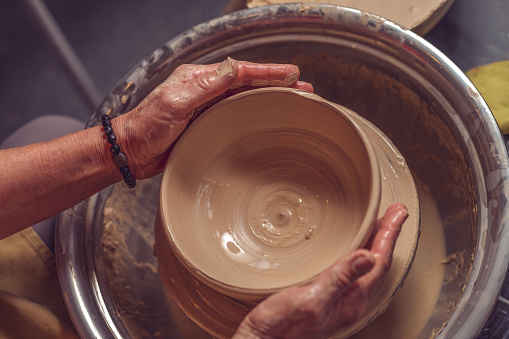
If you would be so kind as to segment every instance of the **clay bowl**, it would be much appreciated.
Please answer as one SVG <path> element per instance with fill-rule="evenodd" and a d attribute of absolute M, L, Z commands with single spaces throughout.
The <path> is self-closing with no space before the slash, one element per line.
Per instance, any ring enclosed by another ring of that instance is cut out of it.
<path fill-rule="evenodd" d="M 215 105 L 190 125 L 173 149 L 162 176 L 160 200 L 160 216 L 166 238 L 179 261 L 198 279 L 220 293 L 245 301 L 258 301 L 284 288 L 309 282 L 338 259 L 350 252 L 365 245 L 372 232 L 379 210 L 381 186 L 380 172 L 376 154 L 366 134 L 346 112 L 328 103 L 316 95 L 297 90 L 282 88 L 264 88 L 238 94 Z"/>
<path fill-rule="evenodd" d="M 266 175 L 261 169 L 291 160 L 296 164 L 304 164 L 281 170 L 286 179 L 303 166 L 305 180 L 324 177 L 316 173 L 340 173 L 335 177 L 330 175 L 320 183 L 331 189 L 311 194 L 311 201 L 323 201 L 314 205 L 318 212 L 342 201 L 322 198 L 327 194 L 334 197 L 339 191 L 337 185 L 343 175 L 339 171 L 345 164 L 344 157 L 335 169 L 320 172 L 316 170 L 330 155 L 329 146 L 335 143 L 329 141 L 317 151 L 305 141 L 292 139 L 289 135 L 278 136 L 274 129 L 302 119 L 288 119 L 312 104 L 314 120 L 309 120 L 303 129 L 308 136 L 310 128 L 320 129 L 321 134 L 313 133 L 321 143 L 331 130 L 338 132 L 336 125 L 343 118 L 350 120 L 361 132 L 348 137 L 344 133 L 338 142 L 348 141 L 347 148 L 351 137 L 368 137 L 367 150 L 372 146 L 376 155 L 381 181 L 378 217 L 382 216 L 388 205 L 397 202 L 405 203 L 409 211 L 409 216 L 400 234 L 395 250 L 391 269 L 372 294 L 362 319 L 337 333 L 334 338 L 345 338 L 362 329 L 386 309 L 404 282 L 414 260 L 420 232 L 420 211 L 416 186 L 404 158 L 388 137 L 373 124 L 353 111 L 310 93 L 280 88 L 257 90 L 230 98 L 215 106 L 190 125 L 174 150 L 167 166 L 173 166 L 180 147 L 188 149 L 190 140 L 195 148 L 184 154 L 187 165 L 165 169 L 160 190 L 160 211 L 156 216 L 154 253 L 157 257 L 159 274 L 166 289 L 187 316 L 207 332 L 218 338 L 230 338 L 242 320 L 258 300 L 278 290 L 267 285 L 275 276 L 279 285 L 290 286 L 285 272 L 270 266 L 271 251 L 265 251 L 261 265 L 249 265 L 245 249 L 240 250 L 239 231 L 232 226 L 248 224 L 238 217 L 224 222 L 229 228 L 217 232 L 212 243 L 221 255 L 220 272 L 237 278 L 251 274 L 261 273 L 262 280 L 253 283 L 252 278 L 246 279 L 250 286 L 241 288 L 209 276 L 187 260 L 184 253 L 177 248 L 168 221 L 163 222 L 164 210 L 168 213 L 171 198 L 176 207 L 196 195 L 202 203 L 203 225 L 214 224 L 214 217 L 236 213 L 244 205 L 278 207 L 275 214 L 267 213 L 278 221 L 304 213 L 309 215 L 308 208 L 289 212 L 288 203 L 274 198 L 270 204 L 263 204 L 263 199 L 252 199 L 253 195 L 243 193 L 253 190 L 265 197 L 264 190 L 254 181 L 250 187 L 236 187 L 240 174 L 269 179 L 282 168 L 274 166 L 276 172 Z M 331 249 L 318 247 L 310 250 L 316 243 L 327 244 L 329 239 L 321 240 L 320 233 L 340 230 L 345 226 L 340 219 L 335 225 L 327 225 L 326 220 L 291 237 L 281 231 L 284 241 L 270 234 L 247 232 L 268 249 L 291 253 L 296 246 L 303 247 L 304 258 L 326 252 L 312 264 L 321 266 L 319 273 L 338 257 L 348 252 L 347 247 L 335 246 Z M 257 152 L 263 152 L 260 144 L 275 153 L 281 145 L 290 149 L 277 155 L 256 157 Z M 277 106 L 267 110 L 267 103 L 277 99 L 292 107 L 286 111 Z M 262 129 L 264 138 L 248 131 L 258 131 L 260 124 L 272 121 L 271 134 L 267 133 L 267 128 Z M 191 238 L 207 233 L 192 227 L 184 235 Z M 200 238 L 190 245 L 192 251 L 200 251 L 204 243 Z M 303 182 L 297 185 L 298 193 L 316 186 Z M 224 106 L 236 110 L 234 119 L 219 118 L 228 114 Z M 229 190 L 233 199 L 230 204 L 213 204 L 223 200 Z M 219 162 L 222 166 L 234 164 L 237 169 L 216 171 Z M 195 159 L 212 159 L 214 155 L 218 162 L 206 161 L 199 168 Z M 195 176 L 204 179 L 200 185 L 189 179 Z M 237 126 L 224 123 L 231 120 L 243 122 Z M 275 183 L 279 186 L 285 181 L 276 177 Z M 301 284 L 313 278 L 310 274 L 308 280 L 301 278 Z M 296 205 L 301 206 L 307 201 L 303 199 Z M 245 170 L 253 167 L 257 170 L 249 172 Z M 277 136 L 275 141 L 266 135 Z M 259 171 L 256 163 L 263 163 Z M 210 140 L 216 137 L 213 147 Z M 206 172 L 200 176 L 194 172 Z M 213 251 L 207 251 L 207 259 Z M 308 169 L 310 162 L 315 168 Z M 236 140 L 247 138 L 248 142 Z M 223 139 L 226 134 L 231 139 Z M 263 209 L 253 209 L 260 213 Z M 258 235 L 264 235 L 261 241 Z M 215 156 L 218 152 L 222 157 Z"/>

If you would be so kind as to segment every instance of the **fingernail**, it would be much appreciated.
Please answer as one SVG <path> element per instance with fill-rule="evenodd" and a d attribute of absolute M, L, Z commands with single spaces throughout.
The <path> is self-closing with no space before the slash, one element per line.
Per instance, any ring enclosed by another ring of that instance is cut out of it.
<path fill-rule="evenodd" d="M 283 86 L 288 86 L 294 83 L 298 80 L 299 76 L 299 72 L 296 71 L 296 72 L 291 73 L 287 75 L 283 82 Z"/>
<path fill-rule="evenodd" d="M 234 59 L 233 59 L 229 57 L 227 59 L 223 61 L 216 71 L 219 77 L 228 76 L 226 75 L 231 75 L 233 71 L 233 67 Z"/>
<path fill-rule="evenodd" d="M 408 215 L 408 211 L 405 205 L 401 203 L 393 203 L 387 208 L 387 212 L 389 212 L 394 210 L 398 210 L 405 211 Z"/>
<path fill-rule="evenodd" d="M 374 262 L 363 255 L 355 259 L 353 263 L 353 267 L 356 272 L 360 275 L 362 275 L 368 272 L 373 268 L 374 264 Z"/>

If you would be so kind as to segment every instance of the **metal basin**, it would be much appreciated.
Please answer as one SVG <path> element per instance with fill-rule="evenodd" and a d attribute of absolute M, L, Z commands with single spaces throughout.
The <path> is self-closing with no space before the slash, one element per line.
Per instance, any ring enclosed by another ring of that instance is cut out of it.
<path fill-rule="evenodd" d="M 455 278 L 445 280 L 434 312 L 421 334 L 421 338 L 473 338 L 480 332 L 495 303 L 505 276 L 508 262 L 508 160 L 504 143 L 492 114 L 477 91 L 461 71 L 436 49 L 414 33 L 376 16 L 356 10 L 328 5 L 311 5 L 287 4 L 269 6 L 240 11 L 200 25 L 171 40 L 142 61 L 116 86 L 99 107 L 89 122 L 89 126 L 99 125 L 101 115 L 111 110 L 113 115 L 125 113 L 134 107 L 181 63 L 216 63 L 230 56 L 237 59 L 264 62 L 285 62 L 299 65 L 303 79 L 314 84 L 316 92 L 324 98 L 355 110 L 376 125 L 390 137 L 405 157 L 412 171 L 429 189 L 438 206 L 444 228 L 447 255 L 455 260 L 447 266 L 445 274 Z M 135 336 L 133 327 L 143 328 L 149 338 L 155 333 L 178 336 L 173 324 L 163 323 L 141 317 L 134 325 L 126 316 L 127 308 L 132 306 L 147 314 L 152 311 L 151 305 L 164 298 L 160 282 L 155 278 L 136 278 L 136 265 L 122 272 L 127 292 L 142 301 L 133 306 L 115 300 L 120 287 L 111 281 L 103 238 L 105 201 L 113 193 L 109 188 L 60 215 L 57 233 L 57 261 L 61 285 L 75 326 L 83 337 L 124 338 Z M 134 254 L 130 261 L 151 260 L 150 234 L 158 198 L 157 180 L 155 185 L 140 185 L 130 202 L 143 212 L 124 222 L 129 226 L 133 218 L 144 225 L 147 236 L 131 232 L 125 240 Z"/>

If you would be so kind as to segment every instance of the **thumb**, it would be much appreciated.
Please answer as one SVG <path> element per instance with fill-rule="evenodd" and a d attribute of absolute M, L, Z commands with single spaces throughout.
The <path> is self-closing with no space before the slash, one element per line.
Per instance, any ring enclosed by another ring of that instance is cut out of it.
<path fill-rule="evenodd" d="M 374 265 L 374 257 L 368 250 L 360 249 L 337 261 L 318 278 L 318 283 L 323 284 L 324 290 L 332 300 L 341 296 L 344 292 L 348 291 L 353 284 L 362 276 L 370 271 Z"/>

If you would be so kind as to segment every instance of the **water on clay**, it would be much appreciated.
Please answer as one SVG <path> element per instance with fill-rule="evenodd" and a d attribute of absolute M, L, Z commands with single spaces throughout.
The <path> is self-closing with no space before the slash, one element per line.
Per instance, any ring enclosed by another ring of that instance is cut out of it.
<path fill-rule="evenodd" d="M 157 273 L 155 259 L 152 255 L 154 202 L 158 197 L 159 177 L 140 182 L 136 190 L 128 190 L 122 185 L 117 185 L 106 203 L 102 241 L 103 257 L 110 293 L 117 315 L 133 338 L 207 338 L 211 337 L 186 317 L 175 303 L 165 293 Z M 435 337 L 430 333 L 420 333 L 432 315 L 443 282 L 445 262 L 445 246 L 442 225 L 435 202 L 426 186 L 416 180 L 421 206 L 421 235 L 414 263 L 402 289 L 398 292 L 386 311 L 365 329 L 352 337 L 356 339 L 375 338 L 386 339 L 417 339 Z M 136 209 L 147 209 L 147 213 L 136 213 Z"/>

